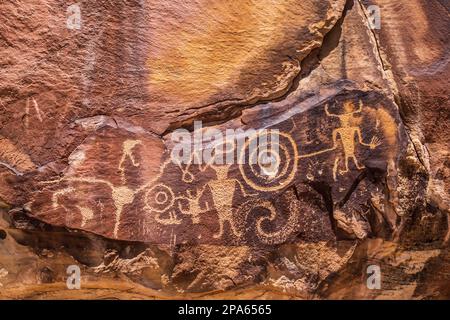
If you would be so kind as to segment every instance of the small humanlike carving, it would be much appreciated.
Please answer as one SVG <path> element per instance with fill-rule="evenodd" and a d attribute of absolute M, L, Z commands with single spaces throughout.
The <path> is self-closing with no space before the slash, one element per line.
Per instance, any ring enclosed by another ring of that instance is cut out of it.
<path fill-rule="evenodd" d="M 214 205 L 218 215 L 219 221 L 219 232 L 213 235 L 214 238 L 219 238 L 223 236 L 225 222 L 228 222 L 233 232 L 237 237 L 241 237 L 242 233 L 243 232 L 239 231 L 234 218 L 233 199 L 236 187 L 239 187 L 240 190 L 245 197 L 250 196 L 252 194 L 247 194 L 243 185 L 238 179 L 232 178 L 228 178 L 228 173 L 230 165 L 210 165 L 215 171 L 216 175 L 216 179 L 208 182 L 207 185 L 211 191 Z"/>

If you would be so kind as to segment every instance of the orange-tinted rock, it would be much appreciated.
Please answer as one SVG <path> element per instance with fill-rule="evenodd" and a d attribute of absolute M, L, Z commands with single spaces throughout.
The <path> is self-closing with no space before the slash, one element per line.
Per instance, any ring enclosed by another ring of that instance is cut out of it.
<path fill-rule="evenodd" d="M 442 1 L 401 1 L 394 4 L 385 0 L 271 1 L 130 1 L 126 3 L 80 1 L 74 12 L 55 0 L 1 3 L 0 38 L 2 77 L 0 83 L 0 209 L 4 214 L 0 221 L 0 297 L 15 298 L 88 297 L 101 295 L 106 285 L 116 297 L 193 298 L 198 293 L 226 290 L 210 297 L 272 298 L 282 294 L 299 298 L 446 297 L 448 293 L 430 273 L 436 273 L 447 283 L 448 253 L 444 246 L 449 237 L 448 218 L 448 102 L 448 5 Z M 259 135 L 225 144 L 232 163 L 220 164 L 208 162 L 213 134 L 225 136 L 227 131 L 248 132 L 259 129 Z M 89 277 L 87 291 L 72 295 L 48 289 L 51 283 L 63 284 L 66 265 L 79 264 Z M 390 284 L 375 294 L 364 286 L 368 262 L 381 265 Z M 175 161 L 180 135 L 191 140 L 187 164 Z M 381 6 L 381 30 L 370 30 L 368 5 Z M 262 153 L 267 145 L 277 166 L 268 168 Z M 26 287 L 35 282 L 45 294 L 28 293 Z M 19 265 L 28 258 L 36 266 L 25 272 Z M 82 25 L 69 27 L 79 7 Z M 148 288 L 128 290 L 131 280 Z M 129 280 L 114 280 L 114 274 L 126 275 Z M 417 277 L 429 279 L 430 287 Z M 18 257 L 6 257 L 14 250 Z M 19 292 L 15 282 L 26 289 Z"/>

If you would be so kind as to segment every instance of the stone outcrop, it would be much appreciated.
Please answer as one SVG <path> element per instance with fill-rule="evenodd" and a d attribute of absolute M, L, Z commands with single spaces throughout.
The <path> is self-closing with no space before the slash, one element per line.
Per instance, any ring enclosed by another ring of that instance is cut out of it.
<path fill-rule="evenodd" d="M 0 6 L 1 81 L 0 86 L 0 298 L 248 298 L 323 298 L 450 298 L 448 242 L 450 238 L 448 104 L 449 5 L 444 1 L 333 0 L 239 1 L 79 1 L 74 7 L 48 0 L 23 3 L 4 1 Z M 82 289 L 66 289 L 67 268 L 71 264 L 81 267 Z M 367 266 L 379 266 L 383 278 L 380 290 L 367 288 Z M 209 160 L 208 155 L 231 160 L 224 164 Z M 380 8 L 380 28 L 375 27 L 376 8 Z M 215 145 L 231 131 L 237 135 Z"/>

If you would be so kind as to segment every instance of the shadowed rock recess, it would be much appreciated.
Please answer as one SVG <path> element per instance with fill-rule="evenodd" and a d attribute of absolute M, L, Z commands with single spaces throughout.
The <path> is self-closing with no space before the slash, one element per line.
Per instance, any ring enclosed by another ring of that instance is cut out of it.
<path fill-rule="evenodd" d="M 0 1 L 0 299 L 162 299 L 185 298 L 246 299 L 450 299 L 450 157 L 449 102 L 450 2 L 443 0 L 269 0 L 227 1 L 185 0 L 79 1 L 74 5 L 58 0 Z M 225 135 L 229 131 L 278 133 L 263 144 L 262 134 L 247 136 L 243 143 L 224 143 L 223 155 L 251 155 L 260 149 L 277 150 L 275 170 L 261 160 L 221 164 L 198 161 L 205 152 L 218 153 L 208 132 Z M 196 145 L 187 153 L 188 163 L 173 160 L 181 132 Z M 67 289 L 67 268 L 73 264 L 81 268 L 81 290 Z M 380 288 L 366 284 L 374 265 L 381 273 Z M 376 8 L 380 8 L 380 26 L 376 26 Z"/>

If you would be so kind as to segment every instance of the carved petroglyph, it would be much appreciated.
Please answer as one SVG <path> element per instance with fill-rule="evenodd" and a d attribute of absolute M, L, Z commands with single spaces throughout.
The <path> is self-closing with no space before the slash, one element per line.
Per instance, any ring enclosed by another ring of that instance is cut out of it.
<path fill-rule="evenodd" d="M 325 110 L 328 117 L 338 117 L 340 122 L 341 127 L 333 130 L 333 147 L 337 149 L 338 139 L 340 138 L 344 154 L 344 162 L 345 170 L 339 170 L 340 175 L 349 172 L 349 160 L 352 159 L 357 169 L 364 169 L 363 165 L 359 164 L 355 152 L 355 135 L 357 138 L 359 143 L 364 146 L 374 149 L 381 144 L 379 138 L 375 136 L 372 139 L 370 143 L 365 143 L 362 138 L 362 134 L 359 125 L 361 120 L 353 115 L 362 112 L 363 106 L 362 102 L 360 101 L 358 110 L 354 111 L 354 106 L 352 102 L 348 102 L 344 103 L 344 114 L 340 115 L 330 113 L 328 109 L 328 105 L 325 106 Z M 334 179 L 336 180 L 336 174 L 339 164 L 339 158 L 336 158 L 333 174 Z"/>
<path fill-rule="evenodd" d="M 249 159 L 256 157 L 256 161 L 251 161 L 248 165 L 245 159 L 241 159 L 239 167 L 243 178 L 246 183 L 255 190 L 267 192 L 279 191 L 291 183 L 293 180 L 297 171 L 298 163 L 298 152 L 297 145 L 291 135 L 287 133 L 280 132 L 278 142 L 277 148 L 272 148 L 271 141 L 268 141 L 269 146 L 264 144 L 258 144 L 256 148 L 250 148 L 253 139 L 257 139 L 257 136 L 247 140 L 241 153 L 241 157 L 245 157 L 249 154 Z M 276 169 L 272 169 L 272 172 L 267 172 L 265 163 L 267 159 L 270 159 L 271 167 Z M 278 147 L 279 153 L 274 152 Z M 265 151 L 260 153 L 261 148 Z M 274 160 L 276 165 L 272 165 Z"/>
<path fill-rule="evenodd" d="M 324 111 L 327 117 L 339 119 L 339 126 L 332 130 L 327 127 L 314 137 L 321 139 L 329 135 L 333 146 L 306 154 L 299 155 L 300 144 L 294 131 L 299 130 L 294 121 L 291 133 L 279 132 L 277 140 L 261 139 L 257 136 L 250 136 L 239 147 L 238 157 L 245 157 L 234 164 L 216 164 L 213 156 L 210 162 L 203 164 L 197 151 L 192 152 L 188 163 L 178 163 L 169 157 L 160 165 L 159 172 L 138 186 L 129 186 L 127 176 L 131 167 L 143 168 L 145 159 L 138 155 L 145 147 L 142 141 L 129 139 L 123 142 L 117 168 L 120 175 L 120 186 L 105 179 L 77 176 L 73 173 L 58 180 L 45 183 L 52 183 L 65 181 L 72 184 L 52 193 L 53 208 L 60 206 L 69 211 L 60 199 L 69 197 L 78 190 L 77 184 L 85 183 L 89 185 L 106 185 L 111 191 L 111 195 L 115 209 L 113 237 L 118 237 L 124 208 L 136 202 L 145 214 L 142 228 L 145 237 L 153 230 L 152 225 L 175 230 L 183 223 L 184 219 L 190 219 L 194 225 L 201 224 L 202 215 L 217 214 L 218 230 L 212 232 L 212 239 L 224 238 L 228 224 L 230 235 L 237 239 L 242 239 L 245 235 L 245 224 L 255 211 L 258 217 L 251 228 L 262 242 L 268 244 L 281 242 L 288 238 L 298 224 L 299 214 L 297 206 L 293 204 L 288 210 L 289 215 L 283 219 L 283 226 L 274 231 L 270 224 L 275 224 L 279 216 L 276 205 L 269 200 L 255 199 L 252 191 L 278 193 L 284 192 L 294 181 L 301 168 L 299 164 L 302 159 L 308 159 L 311 165 L 299 174 L 308 176 L 317 166 L 322 165 L 320 160 L 314 161 L 309 159 L 325 153 L 341 150 L 337 155 L 332 154 L 329 165 L 334 179 L 349 172 L 351 162 L 359 170 L 364 168 L 357 158 L 357 144 L 373 149 L 381 145 L 381 141 L 375 134 L 368 144 L 363 139 L 361 125 L 363 120 L 360 115 L 363 111 L 363 105 L 360 100 L 357 110 L 352 101 L 346 101 L 343 106 L 343 113 L 331 113 L 327 104 Z M 94 218 L 95 210 L 87 206 L 71 204 L 79 210 L 82 227 Z M 201 146 L 214 150 L 216 156 L 223 156 L 219 150 L 226 154 L 236 150 L 238 144 L 227 141 L 221 149 L 211 143 Z M 374 121 L 375 131 L 384 125 L 383 120 L 370 114 Z M 167 181 L 179 181 L 181 186 L 175 186 Z M 254 144 L 256 138 L 260 143 Z M 320 171 L 322 176 L 324 166 Z"/>
<path fill-rule="evenodd" d="M 25 129 L 26 127 L 28 130 L 29 124 L 29 117 L 30 109 L 29 102 L 29 98 L 27 98 L 25 108 L 25 115 L 23 117 Z"/>
<path fill-rule="evenodd" d="M 18 149 L 10 140 L 0 136 L 0 166 L 6 167 L 17 175 L 22 175 L 26 172 L 34 170 L 36 167 L 29 156 L 23 152 Z"/>
<path fill-rule="evenodd" d="M 234 218 L 233 199 L 236 187 L 239 187 L 240 190 L 245 197 L 251 196 L 245 192 L 245 188 L 239 180 L 234 178 L 228 178 L 229 165 L 212 166 L 215 171 L 216 175 L 216 179 L 211 181 L 207 184 L 212 193 L 213 203 L 218 215 L 219 221 L 219 232 L 213 235 L 214 238 L 219 238 L 223 236 L 225 223 L 228 222 L 234 235 L 239 237 L 243 234 L 238 229 Z"/>
<path fill-rule="evenodd" d="M 356 111 L 352 101 L 346 101 L 344 104 L 344 114 L 336 114 L 330 113 L 328 104 L 325 105 L 325 112 L 328 117 L 337 117 L 340 122 L 340 126 L 332 131 L 332 147 L 308 154 L 302 155 L 298 158 L 304 158 L 313 157 L 328 152 L 336 150 L 341 144 L 343 151 L 343 160 L 339 154 L 335 159 L 333 167 L 333 177 L 336 182 L 338 172 L 341 176 L 349 171 L 349 160 L 352 160 L 355 166 L 359 170 L 364 169 L 364 165 L 360 164 L 355 154 L 356 148 L 355 139 L 356 137 L 359 144 L 373 149 L 381 145 L 381 141 L 378 137 L 373 136 L 370 143 L 365 143 L 363 140 L 360 126 L 362 119 L 355 116 L 363 111 L 363 104 L 360 100 L 358 109 Z M 338 170 L 342 159 L 344 164 L 344 169 Z"/>
<path fill-rule="evenodd" d="M 71 187 L 69 187 L 57 191 L 52 194 L 52 203 L 53 209 L 55 209 L 59 206 L 61 206 L 65 209 L 67 210 L 67 209 L 64 205 L 60 204 L 59 199 L 60 196 L 63 196 L 70 193 L 75 192 L 75 188 Z"/>
<path fill-rule="evenodd" d="M 65 177 L 61 179 L 45 182 L 46 184 L 51 183 L 58 183 L 63 181 L 84 183 L 91 184 L 104 184 L 108 186 L 111 190 L 112 194 L 112 198 L 114 202 L 115 208 L 115 222 L 113 234 L 116 238 L 118 235 L 120 220 L 122 212 L 124 206 L 132 203 L 137 192 L 137 190 L 133 190 L 126 186 L 115 186 L 110 182 L 106 180 L 94 178 L 70 177 Z M 56 192 L 56 198 L 54 198 L 53 206 L 58 205 L 58 196 L 65 195 L 70 192 L 75 188 L 70 187 Z M 80 212 L 83 217 L 83 212 L 81 212 L 83 210 L 85 214 L 83 219 L 86 221 L 92 218 L 89 218 L 91 214 L 87 213 L 85 209 L 80 208 Z"/>
<path fill-rule="evenodd" d="M 193 173 L 191 172 L 191 168 L 194 163 L 198 163 L 197 167 L 200 173 L 203 173 L 208 167 L 208 163 L 202 163 L 202 156 L 197 153 L 199 152 L 195 151 L 193 152 L 192 152 L 190 156 L 190 160 L 187 164 L 183 164 L 176 161 L 176 163 L 181 171 L 182 171 L 182 181 L 187 183 L 191 183 L 194 182 L 195 178 Z"/>
<path fill-rule="evenodd" d="M 210 211 L 209 203 L 205 202 L 205 209 L 202 209 L 200 202 L 200 199 L 203 195 L 206 186 L 198 192 L 196 196 L 194 196 L 192 190 L 187 190 L 187 197 L 180 197 L 181 200 L 186 200 L 188 204 L 187 205 L 187 209 L 184 209 L 183 206 L 182 201 L 178 203 L 178 208 L 182 214 L 191 216 L 192 222 L 197 225 L 200 221 L 200 214 Z"/>
<path fill-rule="evenodd" d="M 228 176 L 231 164 L 216 165 L 215 162 L 216 157 L 222 158 L 228 153 L 233 154 L 236 148 L 236 142 L 226 141 L 221 143 L 213 145 L 212 148 L 214 154 L 209 163 L 200 167 L 200 171 L 203 172 L 209 167 L 215 172 L 216 178 L 209 181 L 200 189 L 196 192 L 197 196 L 193 198 L 191 189 L 187 191 L 188 197 L 181 197 L 180 199 L 188 200 L 190 209 L 189 211 L 184 210 L 180 203 L 179 208 L 182 213 L 192 216 L 193 223 L 198 223 L 199 219 L 199 214 L 210 210 L 209 203 L 205 203 L 206 209 L 204 210 L 200 207 L 199 200 L 207 187 L 212 195 L 212 208 L 215 209 L 218 215 L 219 231 L 212 238 L 219 238 L 223 237 L 225 224 L 228 223 L 233 233 L 236 237 L 241 237 L 242 232 L 238 230 L 234 216 L 235 210 L 233 207 L 233 201 L 237 187 L 243 196 L 251 196 L 245 190 L 245 188 L 239 180 L 235 178 L 229 178 Z M 196 156 L 192 155 L 191 159 Z"/>
<path fill-rule="evenodd" d="M 119 169 L 123 183 L 127 182 L 126 181 L 125 174 L 125 161 L 130 160 L 133 166 L 136 167 L 140 166 L 140 164 L 136 159 L 133 153 L 133 150 L 136 146 L 141 144 L 141 141 L 137 140 L 126 140 L 123 144 L 122 153 L 122 157 L 119 164 Z"/>
<path fill-rule="evenodd" d="M 42 112 L 39 107 L 37 101 L 33 98 L 32 97 L 33 105 L 36 113 L 37 119 L 38 117 L 39 122 L 43 122 Z"/>
<path fill-rule="evenodd" d="M 81 183 L 86 183 L 89 185 L 95 185 L 102 184 L 108 186 L 111 191 L 111 195 L 115 208 L 115 220 L 113 232 L 114 237 L 118 237 L 118 235 L 123 208 L 128 205 L 133 203 L 137 194 L 138 194 L 153 184 L 161 175 L 165 167 L 169 162 L 168 160 L 163 164 L 159 174 L 155 176 L 152 180 L 138 188 L 134 189 L 131 188 L 125 184 L 125 162 L 129 159 L 133 166 L 138 166 L 140 165 L 133 154 L 134 148 L 143 143 L 139 140 L 127 140 L 123 142 L 122 149 L 122 156 L 119 162 L 118 168 L 121 175 L 122 185 L 117 186 L 108 180 L 96 178 L 66 176 L 60 179 L 42 182 L 42 184 L 52 184 L 64 182 Z M 53 192 L 52 199 L 53 208 L 60 206 L 68 211 L 66 207 L 59 202 L 59 197 L 65 195 L 75 192 L 77 189 L 71 186 L 66 188 Z M 76 206 L 79 210 L 82 217 L 81 226 L 84 226 L 87 222 L 93 218 L 94 212 L 89 208 L 80 206 Z M 84 161 L 85 157 L 81 160 Z"/>
<path fill-rule="evenodd" d="M 239 208 L 238 216 L 245 220 L 247 219 L 251 212 L 256 212 L 261 211 L 269 212 L 269 215 L 265 215 L 257 219 L 256 224 L 256 234 L 260 241 L 266 244 L 282 243 L 290 236 L 298 224 L 299 216 L 299 209 L 294 201 L 290 201 L 287 210 L 289 215 L 282 228 L 269 233 L 263 225 L 275 221 L 277 217 L 277 210 L 271 201 L 258 199 L 250 199 Z"/>
<path fill-rule="evenodd" d="M 57 209 L 59 205 L 60 206 L 67 212 L 69 212 L 69 209 L 67 207 L 60 203 L 59 198 L 63 196 L 65 196 L 72 193 L 76 191 L 74 187 L 68 187 L 57 191 L 53 193 L 52 198 L 52 205 L 54 209 Z M 75 205 L 81 215 L 82 220 L 81 223 L 81 227 L 85 226 L 87 222 L 94 218 L 94 212 L 90 208 L 78 205 Z"/>
<path fill-rule="evenodd" d="M 133 189 L 128 186 L 124 183 L 118 186 L 107 180 L 96 178 L 66 176 L 60 179 L 42 182 L 42 184 L 51 184 L 60 183 L 64 181 L 75 183 L 86 183 L 90 185 L 95 185 L 102 184 L 108 186 L 111 191 L 111 195 L 115 208 L 115 220 L 113 232 L 114 237 L 118 237 L 123 209 L 125 206 L 133 203 L 137 195 L 144 191 L 145 204 L 144 209 L 152 213 L 156 213 L 155 220 L 159 223 L 165 225 L 179 224 L 181 220 L 177 219 L 174 212 L 169 212 L 169 218 L 162 218 L 161 214 L 165 213 L 168 209 L 173 207 L 175 199 L 172 189 L 162 184 L 153 185 L 162 175 L 166 166 L 171 162 L 168 158 L 162 165 L 158 174 L 154 176 L 151 180 L 137 188 Z M 129 158 L 133 166 L 140 166 L 133 154 L 134 148 L 143 143 L 138 140 L 126 140 L 122 146 L 122 156 L 119 162 L 119 171 L 123 178 L 125 169 L 124 163 Z M 73 192 L 77 189 L 71 186 L 54 192 L 52 196 L 52 203 L 54 208 L 61 206 L 68 212 L 67 208 L 60 204 L 58 200 L 59 197 Z M 93 218 L 93 211 L 86 207 L 76 206 L 80 211 L 82 218 L 82 227 L 88 221 Z M 169 200 L 169 205 L 165 204 Z M 153 202 L 149 201 L 150 198 Z"/>
<path fill-rule="evenodd" d="M 28 129 L 29 125 L 30 111 L 30 98 L 27 98 L 25 108 L 25 114 L 23 118 L 25 127 L 26 128 Z M 31 99 L 36 116 L 39 122 L 43 122 L 43 114 L 37 102 L 34 98 L 31 98 Z"/>
<path fill-rule="evenodd" d="M 145 194 L 145 204 L 144 209 L 157 214 L 154 217 L 157 222 L 164 225 L 176 225 L 181 223 L 181 220 L 177 218 L 175 213 L 172 209 L 175 202 L 178 198 L 176 198 L 171 188 L 164 184 L 157 184 L 148 189 Z M 168 217 L 164 218 L 161 216 L 168 211 Z"/>
<path fill-rule="evenodd" d="M 94 214 L 93 210 L 87 207 L 78 206 L 79 211 L 80 209 L 81 217 L 82 215 L 81 227 L 84 227 L 88 221 L 89 221 L 94 218 Z"/>
<path fill-rule="evenodd" d="M 250 212 L 249 201 L 244 208 L 244 212 L 239 208 L 234 207 L 233 202 L 237 192 L 242 196 L 246 198 L 256 195 L 246 191 L 245 187 L 238 178 L 229 177 L 229 172 L 232 165 L 228 164 L 215 164 L 215 157 L 222 157 L 229 153 L 234 153 L 236 146 L 235 142 L 228 141 L 218 146 L 213 144 L 209 146 L 215 154 L 209 163 L 197 165 L 198 172 L 205 172 L 208 167 L 215 173 L 215 178 L 208 180 L 199 190 L 186 190 L 186 195 L 175 196 L 171 188 L 163 184 L 158 184 L 149 188 L 146 192 L 146 210 L 157 213 L 155 220 L 164 225 L 175 225 L 181 222 L 176 216 L 176 208 L 183 215 L 190 216 L 194 224 L 198 224 L 200 220 L 200 215 L 213 210 L 217 213 L 218 217 L 219 230 L 212 237 L 216 239 L 222 238 L 225 232 L 225 226 L 229 225 L 233 235 L 238 238 L 242 237 L 243 232 L 242 227 L 243 221 L 239 221 L 239 217 L 245 217 L 245 213 Z M 256 164 L 258 168 L 253 171 L 263 177 L 280 181 L 282 177 L 287 175 L 287 182 L 292 179 L 295 174 L 296 166 L 292 165 L 296 162 L 289 159 L 289 148 L 281 145 L 281 149 L 289 163 L 278 171 L 282 176 L 266 175 L 257 170 L 264 166 L 264 157 L 258 157 Z M 191 171 L 192 162 L 183 167 L 179 164 L 183 177 L 191 177 L 183 181 L 189 183 L 195 179 Z M 290 146 L 294 151 L 294 155 L 297 155 L 296 148 L 292 137 L 282 134 Z M 265 203 L 262 204 L 251 202 L 256 205 L 271 210 L 271 219 L 275 218 L 274 208 Z M 206 197 L 202 204 L 200 200 L 205 194 L 208 189 L 211 198 Z M 273 159 L 281 163 L 279 155 L 273 155 Z M 195 159 L 196 153 L 191 154 L 191 160 Z M 290 165 L 294 171 L 288 171 Z M 286 183 L 285 177 L 282 183 Z M 263 229 L 257 228 L 258 232 Z M 264 234 L 260 237 L 268 236 Z"/>
<path fill-rule="evenodd" d="M 253 201 L 247 201 L 245 206 L 234 208 L 233 203 L 237 191 L 242 196 L 246 198 L 256 195 L 248 192 L 240 180 L 229 176 L 229 172 L 232 165 L 228 164 L 217 165 L 214 160 L 215 156 L 221 157 L 228 153 L 234 153 L 236 146 L 234 142 L 227 141 L 219 146 L 215 145 L 211 146 L 215 153 L 208 164 L 200 164 L 198 168 L 200 172 L 205 172 L 206 168 L 211 168 L 215 174 L 215 178 L 208 181 L 196 191 L 190 190 L 186 191 L 187 196 L 175 196 L 171 188 L 163 184 L 157 184 L 146 191 L 146 210 L 158 213 L 155 220 L 164 225 L 177 224 L 181 223 L 176 217 L 174 208 L 178 208 L 180 213 L 191 217 L 193 224 L 200 223 L 200 215 L 214 209 L 218 216 L 219 229 L 212 237 L 216 239 L 222 238 L 225 232 L 225 227 L 228 223 L 233 235 L 239 239 L 243 234 L 242 225 L 246 215 L 252 211 L 250 204 L 268 210 L 270 214 L 269 218 L 263 218 L 258 224 L 257 232 L 265 239 L 279 237 L 280 230 L 273 235 L 264 231 L 260 224 L 267 219 L 273 221 L 276 215 L 275 208 L 267 201 L 261 203 Z M 288 142 L 288 146 L 281 145 L 281 149 L 288 164 L 277 170 L 278 175 L 263 175 L 259 169 L 264 166 L 264 157 L 258 157 L 254 171 L 258 176 L 271 180 L 281 181 L 285 184 L 292 180 L 296 170 L 295 161 L 290 160 L 289 148 L 294 149 L 294 157 L 297 153 L 296 146 L 293 139 L 288 135 L 283 134 L 283 143 Z M 185 182 L 193 181 L 194 175 L 190 172 L 191 162 L 182 169 L 183 177 L 188 175 L 193 179 L 185 179 Z M 211 196 L 209 202 L 205 199 L 203 207 L 199 201 L 204 195 L 207 189 Z M 282 161 L 278 155 L 272 155 L 278 163 Z M 164 212 L 167 218 L 160 217 Z M 196 156 L 192 153 L 191 160 Z M 267 148 L 269 153 L 272 148 Z M 293 171 L 288 171 L 290 166 Z M 280 190 L 283 186 L 276 187 Z M 259 189 L 265 186 L 258 186 Z M 243 147 L 248 148 L 248 144 Z M 271 188 L 275 188 L 275 183 Z"/>

